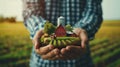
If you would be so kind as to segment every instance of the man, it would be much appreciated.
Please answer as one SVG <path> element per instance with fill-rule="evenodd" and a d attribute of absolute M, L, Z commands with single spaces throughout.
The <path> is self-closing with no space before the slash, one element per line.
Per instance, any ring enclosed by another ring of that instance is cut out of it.
<path fill-rule="evenodd" d="M 100 26 L 103 19 L 102 20 L 102 15 L 101 0 L 23 0 L 24 8 L 23 12 L 24 22 L 25 25 L 29 31 L 30 32 L 31 38 L 33 41 L 34 46 L 32 52 L 32 54 L 30 62 L 30 67 L 94 67 L 93 63 L 90 56 L 89 44 L 88 41 L 94 38 L 95 33 L 97 32 Z M 40 38 L 43 34 L 43 28 L 46 21 L 47 20 L 51 22 L 55 25 L 57 24 L 57 19 L 60 15 L 61 16 L 65 17 L 65 24 L 69 24 L 73 26 L 74 28 L 74 33 L 75 33 L 80 37 L 81 41 L 79 46 L 68 46 L 64 48 L 60 49 L 54 48 L 54 46 L 50 45 L 50 44 L 46 46 L 42 47 L 40 42 L 39 41 Z"/>

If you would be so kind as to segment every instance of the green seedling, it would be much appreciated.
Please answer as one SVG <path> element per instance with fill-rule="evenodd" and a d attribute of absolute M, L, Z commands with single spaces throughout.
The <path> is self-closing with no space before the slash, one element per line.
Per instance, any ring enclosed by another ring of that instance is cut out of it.
<path fill-rule="evenodd" d="M 60 46 L 67 46 L 67 42 L 66 44 L 65 40 L 60 40 L 62 41 L 62 45 Z"/>
<path fill-rule="evenodd" d="M 51 45 L 55 45 L 53 46 L 57 47 L 57 40 L 54 40 L 53 44 Z"/>
<path fill-rule="evenodd" d="M 61 46 L 61 41 L 60 40 L 56 40 L 58 41 L 58 46 Z"/>
<path fill-rule="evenodd" d="M 66 40 L 67 44 L 71 44 L 72 43 L 71 40 Z"/>

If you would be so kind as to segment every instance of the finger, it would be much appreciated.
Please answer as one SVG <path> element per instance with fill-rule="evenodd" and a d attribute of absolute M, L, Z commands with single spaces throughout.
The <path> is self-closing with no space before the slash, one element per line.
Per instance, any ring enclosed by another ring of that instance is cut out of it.
<path fill-rule="evenodd" d="M 69 60 L 73 58 L 74 56 L 69 53 L 70 54 L 64 54 L 66 55 L 60 54 L 58 59 L 61 60 Z"/>
<path fill-rule="evenodd" d="M 81 46 L 82 48 L 86 48 L 87 43 L 88 43 L 87 39 L 82 39 L 81 42 Z"/>
<path fill-rule="evenodd" d="M 61 52 L 60 51 L 57 47 L 55 51 L 54 51 L 56 55 L 53 54 L 51 54 L 55 56 L 51 56 L 50 58 L 50 55 L 48 55 L 49 57 L 46 59 L 53 60 L 61 60 L 60 55 Z"/>
<path fill-rule="evenodd" d="M 62 53 L 60 54 L 64 54 L 68 51 L 64 48 L 62 48 L 60 52 Z"/>
<path fill-rule="evenodd" d="M 52 45 L 48 45 L 40 48 L 40 53 L 42 54 L 46 54 L 53 50 L 54 48 L 54 46 Z"/>
<path fill-rule="evenodd" d="M 81 43 L 81 47 L 84 48 L 85 48 L 85 40 L 82 40 Z"/>
<path fill-rule="evenodd" d="M 35 40 L 34 43 L 35 49 L 39 49 L 40 45 L 39 41 L 37 40 Z"/>
<path fill-rule="evenodd" d="M 53 60 L 51 59 L 56 59 L 55 55 L 56 57 L 59 53 L 59 49 L 55 48 L 57 49 L 54 49 L 45 55 L 42 55 L 42 58 L 44 59 Z"/>
<path fill-rule="evenodd" d="M 70 57 L 75 57 L 73 56 L 80 55 L 81 54 L 82 48 L 79 46 L 67 46 L 66 49 L 69 50 L 70 55 L 71 53 Z"/>
<path fill-rule="evenodd" d="M 41 47 L 38 49 L 36 49 L 36 52 L 41 55 L 47 54 L 49 52 L 54 49 L 53 45 L 46 45 L 48 46 Z"/>
<path fill-rule="evenodd" d="M 70 45 L 72 46 L 67 46 L 66 49 L 67 50 L 71 51 L 76 50 L 80 50 L 82 48 L 79 46 L 74 46 Z"/>
<path fill-rule="evenodd" d="M 33 43 L 35 47 L 35 49 L 38 49 L 41 45 L 39 40 L 40 38 L 43 34 L 42 30 L 38 30 L 40 31 L 37 31 L 33 39 Z"/>
<path fill-rule="evenodd" d="M 34 39 L 39 38 L 44 34 L 43 31 L 44 30 L 41 30 L 37 31 L 34 37 Z"/>
<path fill-rule="evenodd" d="M 74 59 L 80 57 L 82 54 L 82 50 L 81 46 L 67 46 L 66 49 L 70 51 L 69 59 Z"/>
<path fill-rule="evenodd" d="M 80 36 L 81 38 L 81 47 L 84 48 L 85 48 L 85 46 L 88 40 L 87 34 L 85 32 L 81 32 Z"/>
<path fill-rule="evenodd" d="M 50 60 L 60 60 L 60 56 L 58 55 L 55 56 L 50 58 L 48 59 Z"/>
<path fill-rule="evenodd" d="M 73 28 L 73 32 L 77 35 L 79 36 L 80 30 L 82 29 L 78 28 L 75 28 L 74 30 Z"/>
<path fill-rule="evenodd" d="M 72 57 L 71 53 L 72 54 L 74 53 L 72 51 L 65 48 L 61 49 L 61 51 L 60 57 L 63 61 L 64 60 L 71 58 Z"/>

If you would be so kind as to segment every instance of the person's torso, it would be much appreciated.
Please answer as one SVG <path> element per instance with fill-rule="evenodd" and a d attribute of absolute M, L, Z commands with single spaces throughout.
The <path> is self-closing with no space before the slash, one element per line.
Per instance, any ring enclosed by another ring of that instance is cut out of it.
<path fill-rule="evenodd" d="M 56 25 L 57 19 L 57 18 L 61 16 L 65 17 L 65 24 L 69 24 L 73 25 L 80 20 L 82 16 L 82 12 L 83 12 L 85 8 L 86 0 L 45 0 L 45 10 L 46 20 L 48 20 Z"/>

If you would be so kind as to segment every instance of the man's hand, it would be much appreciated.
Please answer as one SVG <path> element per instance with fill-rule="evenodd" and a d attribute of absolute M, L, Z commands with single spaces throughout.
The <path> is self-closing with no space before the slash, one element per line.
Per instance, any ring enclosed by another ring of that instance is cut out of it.
<path fill-rule="evenodd" d="M 49 60 L 55 60 L 59 57 L 56 55 L 58 55 L 60 51 L 59 50 L 59 49 L 53 47 L 53 45 L 46 45 L 48 46 L 40 47 L 40 48 L 35 50 L 37 54 L 38 53 L 42 58 L 42 59 Z"/>
<path fill-rule="evenodd" d="M 83 55 L 86 51 L 86 44 L 88 40 L 87 34 L 85 30 L 79 28 L 75 28 L 77 29 L 74 29 L 74 33 L 76 33 L 79 37 L 81 40 L 81 42 L 79 46 L 75 46 L 73 45 L 65 47 L 67 48 L 62 48 L 60 52 L 62 53 L 59 55 L 59 59 L 66 60 L 78 58 Z"/>
<path fill-rule="evenodd" d="M 74 33 L 78 35 L 81 40 L 81 44 L 80 42 L 82 48 L 85 48 L 86 44 L 87 42 L 88 44 L 88 38 L 87 33 L 84 29 L 76 28 L 72 31 L 74 31 Z"/>
<path fill-rule="evenodd" d="M 41 42 L 40 44 L 40 39 L 43 34 L 43 31 L 41 30 L 39 31 L 37 31 L 33 39 L 33 43 L 35 48 L 36 53 L 40 55 L 43 59 L 48 60 L 56 60 L 58 57 L 59 51 L 60 53 L 59 49 L 53 47 L 55 46 L 52 45 L 42 46 Z"/>
<path fill-rule="evenodd" d="M 74 33 L 78 35 L 81 40 L 81 42 L 79 46 L 73 46 L 75 45 L 68 46 L 64 48 L 61 49 L 61 50 L 57 48 L 53 48 L 55 47 L 52 45 L 42 46 L 39 42 L 40 37 L 43 35 L 42 31 L 38 31 L 33 39 L 33 42 L 35 46 L 35 50 L 37 54 L 38 52 L 39 56 L 40 54 L 43 59 L 52 60 L 59 60 L 57 59 L 62 60 L 68 60 L 78 58 L 86 52 L 86 47 L 85 49 L 87 41 L 88 40 L 87 35 L 85 30 L 79 28 L 75 28 L 77 29 L 74 29 Z"/>

